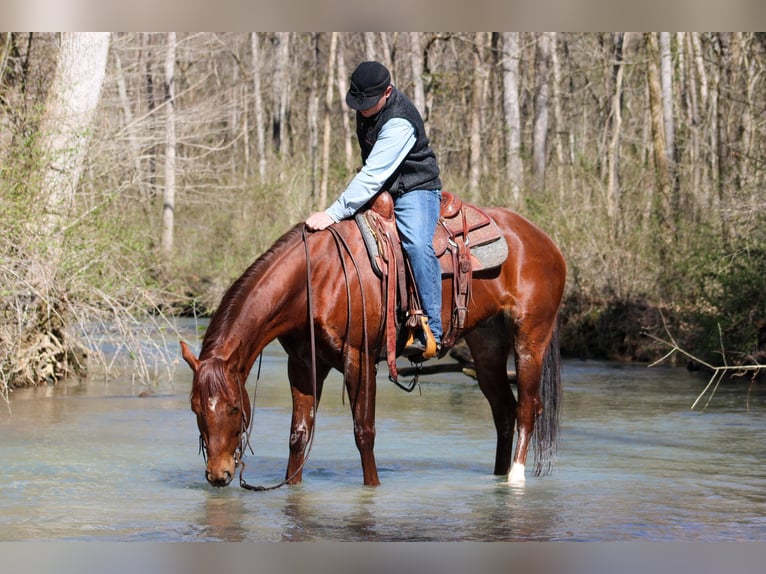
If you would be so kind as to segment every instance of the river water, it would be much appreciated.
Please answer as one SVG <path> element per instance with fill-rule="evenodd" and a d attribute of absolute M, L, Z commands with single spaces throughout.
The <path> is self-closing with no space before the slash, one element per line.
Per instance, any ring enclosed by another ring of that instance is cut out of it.
<path fill-rule="evenodd" d="M 563 369 L 565 389 L 559 457 L 551 477 L 527 477 L 526 487 L 514 489 L 492 474 L 495 439 L 488 406 L 474 382 L 459 373 L 423 377 L 420 388 L 409 395 L 387 381 L 385 365 L 380 365 L 376 452 L 382 486 L 364 487 L 349 414 L 338 374 L 330 374 L 319 412 L 316 437 L 302 485 L 257 494 L 235 485 L 216 490 L 206 483 L 197 446 L 197 425 L 187 403 L 192 374 L 181 361 L 172 380 L 158 383 L 146 399 L 137 395 L 147 389 L 124 378 L 105 383 L 99 380 L 13 392 L 9 409 L 0 404 L 0 421 L 3 487 L 0 491 L 0 541 L 650 541 L 753 541 L 766 539 L 766 390 L 743 382 L 720 386 L 705 412 L 690 411 L 690 406 L 707 382 L 680 369 L 565 361 Z M 256 454 L 247 453 L 245 478 L 252 484 L 273 484 L 282 478 L 287 457 L 290 408 L 284 351 L 273 344 L 265 352 L 257 394 L 252 443 Z M 253 393 L 255 369 L 247 388 Z"/>

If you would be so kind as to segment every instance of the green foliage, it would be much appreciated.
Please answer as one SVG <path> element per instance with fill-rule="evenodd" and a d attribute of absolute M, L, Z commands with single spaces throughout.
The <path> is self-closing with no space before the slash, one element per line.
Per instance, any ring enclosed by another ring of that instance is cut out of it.
<path fill-rule="evenodd" d="M 686 297 L 692 323 L 694 328 L 689 338 L 690 348 L 701 349 L 701 359 L 712 361 L 724 359 L 728 365 L 740 363 L 756 352 L 759 326 L 766 318 L 766 241 L 755 245 L 749 241 L 738 245 L 730 245 L 718 252 L 708 249 L 701 250 L 688 269 Z"/>

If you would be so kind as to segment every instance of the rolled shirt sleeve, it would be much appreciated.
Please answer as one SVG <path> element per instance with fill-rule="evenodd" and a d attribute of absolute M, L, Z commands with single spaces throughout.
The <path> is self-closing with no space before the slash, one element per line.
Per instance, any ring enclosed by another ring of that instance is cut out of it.
<path fill-rule="evenodd" d="M 376 141 L 364 165 L 348 185 L 346 189 L 331 206 L 327 208 L 326 213 L 336 222 L 352 216 L 381 190 L 384 184 L 395 171 L 415 144 L 416 140 L 415 129 L 410 122 L 402 118 L 393 118 L 383 125 Z"/>

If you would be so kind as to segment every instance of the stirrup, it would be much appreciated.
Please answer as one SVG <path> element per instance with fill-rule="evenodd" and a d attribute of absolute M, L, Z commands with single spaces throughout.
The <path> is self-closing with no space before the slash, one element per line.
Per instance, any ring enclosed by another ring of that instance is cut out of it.
<path fill-rule="evenodd" d="M 428 323 L 428 318 L 423 315 L 418 315 L 413 318 L 418 320 L 419 324 L 416 328 L 410 327 L 409 335 L 402 354 L 406 356 L 418 356 L 424 360 L 436 357 L 439 351 L 439 347 L 432 332 Z M 415 338 L 415 332 L 418 328 L 422 330 L 425 340 L 425 344 L 422 344 L 419 340 Z"/>

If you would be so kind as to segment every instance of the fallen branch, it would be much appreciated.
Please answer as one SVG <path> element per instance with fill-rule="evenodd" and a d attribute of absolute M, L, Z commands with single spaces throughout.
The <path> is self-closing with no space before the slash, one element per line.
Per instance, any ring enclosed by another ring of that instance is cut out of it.
<path fill-rule="evenodd" d="M 712 386 L 710 394 L 702 409 L 704 411 L 710 403 L 720 383 L 726 374 L 733 372 L 735 376 L 743 376 L 750 371 L 753 375 L 753 381 L 755 377 L 761 370 L 766 370 L 766 365 L 757 364 L 729 366 L 730 365 L 716 366 L 711 364 L 697 357 L 681 348 L 675 340 L 669 331 L 664 316 L 661 315 L 665 332 L 670 341 L 664 340 L 646 331 L 645 330 L 644 335 L 663 345 L 670 347 L 670 350 L 661 358 L 649 365 L 650 368 L 663 362 L 675 353 L 678 353 L 698 363 L 711 371 L 712 373 L 710 380 L 691 406 L 689 410 L 694 410 L 700 401 Z M 725 361 L 726 354 L 722 348 L 722 355 Z"/>
<path fill-rule="evenodd" d="M 419 367 L 404 367 L 399 369 L 399 374 L 403 376 L 426 375 L 445 373 L 462 373 L 468 377 L 476 380 L 477 376 L 475 370 L 472 365 L 468 365 L 461 363 L 444 362 L 431 365 L 426 365 Z M 516 374 L 512 371 L 508 371 L 507 376 L 510 383 L 515 384 L 516 378 Z"/>

